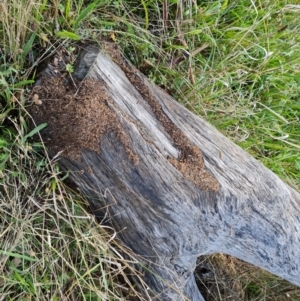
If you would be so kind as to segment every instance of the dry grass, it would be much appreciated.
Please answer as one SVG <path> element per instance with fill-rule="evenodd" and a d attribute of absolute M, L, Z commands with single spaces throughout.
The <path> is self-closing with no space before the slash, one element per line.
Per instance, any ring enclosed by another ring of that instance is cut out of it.
<path fill-rule="evenodd" d="M 31 145 L 24 139 L 24 129 L 20 128 L 17 119 L 9 118 L 18 130 L 11 144 L 6 147 L 7 154 L 6 167 L 2 172 L 0 186 L 0 210 L 1 216 L 0 231 L 1 235 L 0 254 L 0 291 L 1 300 L 123 300 L 123 295 L 130 294 L 134 291 L 126 274 L 135 273 L 128 263 L 137 262 L 131 254 L 114 241 L 115 234 L 113 230 L 99 224 L 92 215 L 84 209 L 88 207 L 86 203 L 77 193 L 65 188 L 57 164 L 46 157 L 40 155 L 42 144 L 35 143 Z M 123 258 L 126 253 L 128 259 Z"/>
<path fill-rule="evenodd" d="M 272 301 L 299 300 L 300 296 L 300 292 L 299 288 L 261 269 L 250 264 L 230 256 L 223 254 L 216 254 L 211 256 L 203 256 L 198 259 L 198 263 L 195 275 L 196 275 L 196 280 L 206 301 L 216 301 L 218 300 L 227 301 L 246 300 L 257 301 L 261 300 Z"/>

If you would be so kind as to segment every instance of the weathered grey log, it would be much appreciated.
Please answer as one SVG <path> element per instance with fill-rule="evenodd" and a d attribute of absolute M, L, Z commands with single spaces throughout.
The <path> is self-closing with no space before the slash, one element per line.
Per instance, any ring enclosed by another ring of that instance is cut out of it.
<path fill-rule="evenodd" d="M 191 113 L 161 89 L 155 86 L 145 77 L 124 60 L 113 45 L 103 42 L 101 51 L 93 46 L 86 48 L 78 58 L 73 77 L 84 81 L 76 85 L 73 99 L 68 99 L 68 104 L 60 107 L 62 100 L 54 101 L 58 96 L 50 93 L 53 87 L 45 92 L 46 80 L 34 89 L 43 101 L 43 106 L 33 106 L 32 113 L 36 123 L 48 122 L 48 130 L 43 134 L 52 155 L 62 150 L 60 164 L 64 170 L 71 170 L 70 178 L 88 198 L 97 217 L 112 225 L 118 234 L 118 239 L 143 258 L 144 270 L 144 280 L 150 288 L 148 292 L 152 300 L 204 300 L 198 290 L 193 275 L 197 256 L 219 252 L 231 255 L 260 267 L 300 286 L 300 195 L 277 176 L 199 117 Z M 102 102 L 103 109 L 86 112 L 76 109 L 74 114 L 68 117 L 68 111 L 88 90 L 81 94 L 80 89 L 84 82 L 93 80 L 90 86 L 93 100 L 84 100 L 86 110 L 91 110 L 93 104 Z M 85 118 L 86 126 L 99 120 L 110 119 L 114 124 L 107 123 L 98 133 L 96 128 L 92 131 L 94 136 L 81 134 L 81 118 Z M 61 122 L 59 130 L 56 125 L 64 114 L 69 118 L 69 124 Z M 57 110 L 51 110 L 50 102 L 55 102 Z M 74 138 L 74 131 L 81 137 Z M 46 111 L 51 111 L 51 118 Z"/>

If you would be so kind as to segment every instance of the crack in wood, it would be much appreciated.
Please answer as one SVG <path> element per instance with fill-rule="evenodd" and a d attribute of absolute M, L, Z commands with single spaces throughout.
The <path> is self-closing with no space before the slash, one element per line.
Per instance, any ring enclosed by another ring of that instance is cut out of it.
<path fill-rule="evenodd" d="M 203 190 L 217 192 L 219 189 L 219 182 L 211 174 L 207 172 L 203 159 L 202 153 L 184 134 L 172 121 L 163 110 L 158 101 L 144 82 L 142 77 L 138 72 L 121 54 L 116 44 L 103 41 L 102 46 L 123 71 L 131 83 L 142 96 L 145 101 L 147 102 L 156 118 L 163 126 L 165 130 L 173 141 L 173 143 L 180 153 L 178 158 L 169 157 L 168 160 L 177 170 L 181 172 L 183 176 L 192 182 Z"/>

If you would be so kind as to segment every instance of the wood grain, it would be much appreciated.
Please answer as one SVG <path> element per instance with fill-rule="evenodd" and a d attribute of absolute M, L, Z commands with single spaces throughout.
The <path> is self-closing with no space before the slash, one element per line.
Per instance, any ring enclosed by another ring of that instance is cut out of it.
<path fill-rule="evenodd" d="M 153 84 L 143 75 L 123 59 L 114 45 L 103 43 L 101 52 L 96 46 L 87 47 L 80 55 L 75 66 L 74 77 L 81 80 L 92 79 L 97 81 L 101 87 L 105 87 L 106 104 L 117 118 L 128 138 L 128 145 L 124 145 L 116 131 L 108 131 L 102 136 L 98 152 L 85 148 L 81 149 L 81 160 L 74 160 L 62 153 L 60 164 L 63 169 L 72 171 L 69 177 L 87 197 L 99 221 L 111 224 L 118 234 L 118 239 L 140 256 L 144 266 L 144 279 L 149 287 L 152 300 L 204 300 L 198 290 L 193 274 L 198 256 L 219 252 L 231 255 L 260 267 L 289 281 L 300 286 L 300 197 L 299 193 L 284 183 L 281 179 L 203 120 L 186 109 L 165 92 Z M 218 185 L 218 189 L 203 189 L 174 166 L 169 158 L 180 161 L 182 154 L 172 135 L 158 119 L 149 101 L 149 95 L 143 95 L 140 84 L 150 93 L 168 119 L 186 138 L 190 144 L 198 148 L 201 153 L 205 171 Z M 138 164 L 134 164 L 128 157 L 128 148 L 138 156 Z M 36 112 L 37 121 L 41 123 L 42 116 Z M 51 138 L 47 146 L 51 149 Z M 99 121 L 103 117 L 99 111 Z"/>

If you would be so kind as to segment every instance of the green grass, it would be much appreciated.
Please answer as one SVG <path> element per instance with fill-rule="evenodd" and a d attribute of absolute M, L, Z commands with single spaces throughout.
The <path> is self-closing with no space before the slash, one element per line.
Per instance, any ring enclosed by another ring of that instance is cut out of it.
<path fill-rule="evenodd" d="M 76 40 L 93 41 L 102 35 L 115 40 L 128 58 L 154 82 L 164 88 L 193 112 L 200 115 L 295 188 L 300 190 L 300 49 L 299 44 L 300 8 L 296 1 L 273 0 L 265 1 L 236 0 L 230 1 L 166 1 L 167 5 L 165 12 L 161 1 L 124 1 L 120 0 L 86 1 L 82 0 L 48 1 L 3 0 L 0 5 L 0 221 L 0 296 L 8 300 L 59 300 L 65 296 L 72 300 L 75 295 L 84 300 L 123 300 L 128 293 L 129 282 L 123 270 L 129 265 L 119 254 L 114 242 L 110 241 L 112 234 L 96 222 L 86 210 L 86 202 L 75 192 L 66 187 L 56 163 L 43 154 L 43 143 L 31 142 L 26 110 L 27 102 L 37 65 L 46 60 L 50 53 L 63 44 L 70 52 L 76 47 Z M 232 259 L 228 273 L 215 272 L 215 289 L 210 300 L 229 300 L 232 279 L 236 279 L 242 300 L 300 300 L 299 290 L 283 281 L 256 268 Z M 217 272 L 228 269 L 228 259 L 219 254 L 209 258 Z"/>
<path fill-rule="evenodd" d="M 42 143 L 29 143 L 26 138 L 30 136 L 33 132 L 26 134 L 27 128 L 25 121 L 22 117 L 23 110 L 19 110 L 19 116 L 7 116 L 9 123 L 2 127 L 1 147 L 0 212 L 1 216 L 0 231 L 1 235 L 0 252 L 0 295 L 3 300 L 63 300 L 73 300 L 77 297 L 81 300 L 122 300 L 121 284 L 115 280 L 123 277 L 123 285 L 130 291 L 130 285 L 124 270 L 130 268 L 127 262 L 119 253 L 121 246 L 117 246 L 113 241 L 114 233 L 97 223 L 92 215 L 85 210 L 87 203 L 77 194 L 70 189 L 66 190 L 62 181 L 64 176 L 60 172 L 56 163 L 47 157 L 41 155 Z"/>

